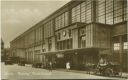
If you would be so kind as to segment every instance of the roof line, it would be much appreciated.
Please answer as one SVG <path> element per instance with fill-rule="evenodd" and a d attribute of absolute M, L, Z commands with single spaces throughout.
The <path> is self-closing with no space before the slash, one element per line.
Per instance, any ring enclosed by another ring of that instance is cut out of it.
<path fill-rule="evenodd" d="M 50 17 L 58 12 L 62 9 L 66 7 L 74 1 L 72 0 L 70 1 L 55 11 L 48 16 L 46 17 L 42 20 L 37 23 L 30 28 L 28 29 L 18 36 L 11 41 L 9 42 L 12 42 L 16 40 L 20 37 L 22 37 L 23 33 L 24 34 L 33 28 L 37 26 L 42 22 L 43 22 Z"/>

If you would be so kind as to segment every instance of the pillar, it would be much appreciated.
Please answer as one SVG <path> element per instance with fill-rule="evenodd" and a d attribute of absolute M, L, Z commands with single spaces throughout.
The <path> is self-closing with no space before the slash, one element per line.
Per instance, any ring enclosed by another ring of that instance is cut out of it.
<path fill-rule="evenodd" d="M 122 62 L 123 54 L 122 56 L 123 52 L 123 41 L 122 36 L 119 36 L 120 47 L 119 54 L 119 59 L 120 57 L 119 62 L 121 66 L 121 72 L 122 70 L 122 66 L 123 68 Z"/>
<path fill-rule="evenodd" d="M 92 22 L 96 22 L 96 0 L 92 0 Z"/>

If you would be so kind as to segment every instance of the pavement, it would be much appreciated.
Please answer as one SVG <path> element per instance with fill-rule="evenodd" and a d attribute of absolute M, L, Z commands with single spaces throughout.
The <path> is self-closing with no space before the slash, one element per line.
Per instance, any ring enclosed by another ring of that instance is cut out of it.
<path fill-rule="evenodd" d="M 128 79 L 128 73 L 124 72 L 122 74 L 122 78 L 124 78 Z"/>
<path fill-rule="evenodd" d="M 125 80 L 124 78 L 110 77 L 99 76 L 87 74 L 85 71 L 81 71 L 73 70 L 68 71 L 64 69 L 60 69 L 54 70 L 51 72 L 49 70 L 38 68 L 32 68 L 31 65 L 21 66 L 16 65 L 18 64 L 11 65 L 7 65 L 1 64 L 2 74 L 1 73 L 2 79 L 8 79 L 12 80 L 21 79 L 112 79 Z"/>
<path fill-rule="evenodd" d="M 122 71 L 121 76 L 116 76 L 124 79 L 128 79 L 128 73 L 124 72 L 123 73 Z M 89 74 L 87 71 L 83 71 L 75 70 L 70 70 L 69 72 L 79 73 L 88 74 Z M 68 71 L 65 69 L 56 69 L 59 71 Z M 94 75 L 92 71 L 91 73 L 90 71 L 90 75 Z M 114 76 L 113 78 L 115 78 Z M 98 76 L 99 76 L 99 75 L 98 74 Z"/>

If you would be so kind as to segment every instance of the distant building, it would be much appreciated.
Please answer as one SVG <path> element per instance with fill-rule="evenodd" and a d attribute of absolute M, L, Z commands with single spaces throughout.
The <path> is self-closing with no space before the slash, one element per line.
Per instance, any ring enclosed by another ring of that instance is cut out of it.
<path fill-rule="evenodd" d="M 2 62 L 5 58 L 4 47 L 4 43 L 2 39 L 1 40 L 1 60 Z"/>
<path fill-rule="evenodd" d="M 128 71 L 128 66 L 127 61 L 128 57 L 127 52 L 128 48 L 127 33 L 127 19 L 126 15 L 127 7 L 127 0 L 81 0 L 79 1 L 73 0 L 68 3 L 43 20 L 38 23 L 22 34 L 20 35 L 12 41 L 10 42 L 11 46 L 12 56 L 25 58 L 29 63 L 37 62 L 41 62 L 45 64 L 48 61 L 56 61 L 58 67 L 65 67 L 65 63 L 68 61 L 72 64 L 70 65 L 78 66 L 82 66 L 90 64 L 97 64 L 102 57 L 105 61 L 110 60 L 119 64 L 121 64 L 123 71 Z"/>

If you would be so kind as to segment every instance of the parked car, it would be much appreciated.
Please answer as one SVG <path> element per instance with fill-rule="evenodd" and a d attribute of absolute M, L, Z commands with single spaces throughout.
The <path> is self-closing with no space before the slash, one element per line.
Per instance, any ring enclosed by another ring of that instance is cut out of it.
<path fill-rule="evenodd" d="M 8 57 L 5 61 L 5 65 L 9 65 L 8 64 L 12 65 L 13 63 L 14 62 L 12 57 Z"/>
<path fill-rule="evenodd" d="M 119 64 L 111 63 L 109 64 L 108 64 L 101 66 L 99 65 L 96 69 L 95 74 L 99 74 L 105 76 L 120 76 L 120 65 Z"/>
<path fill-rule="evenodd" d="M 42 66 L 42 63 L 36 62 L 32 64 L 32 67 L 39 68 L 43 67 Z"/>

